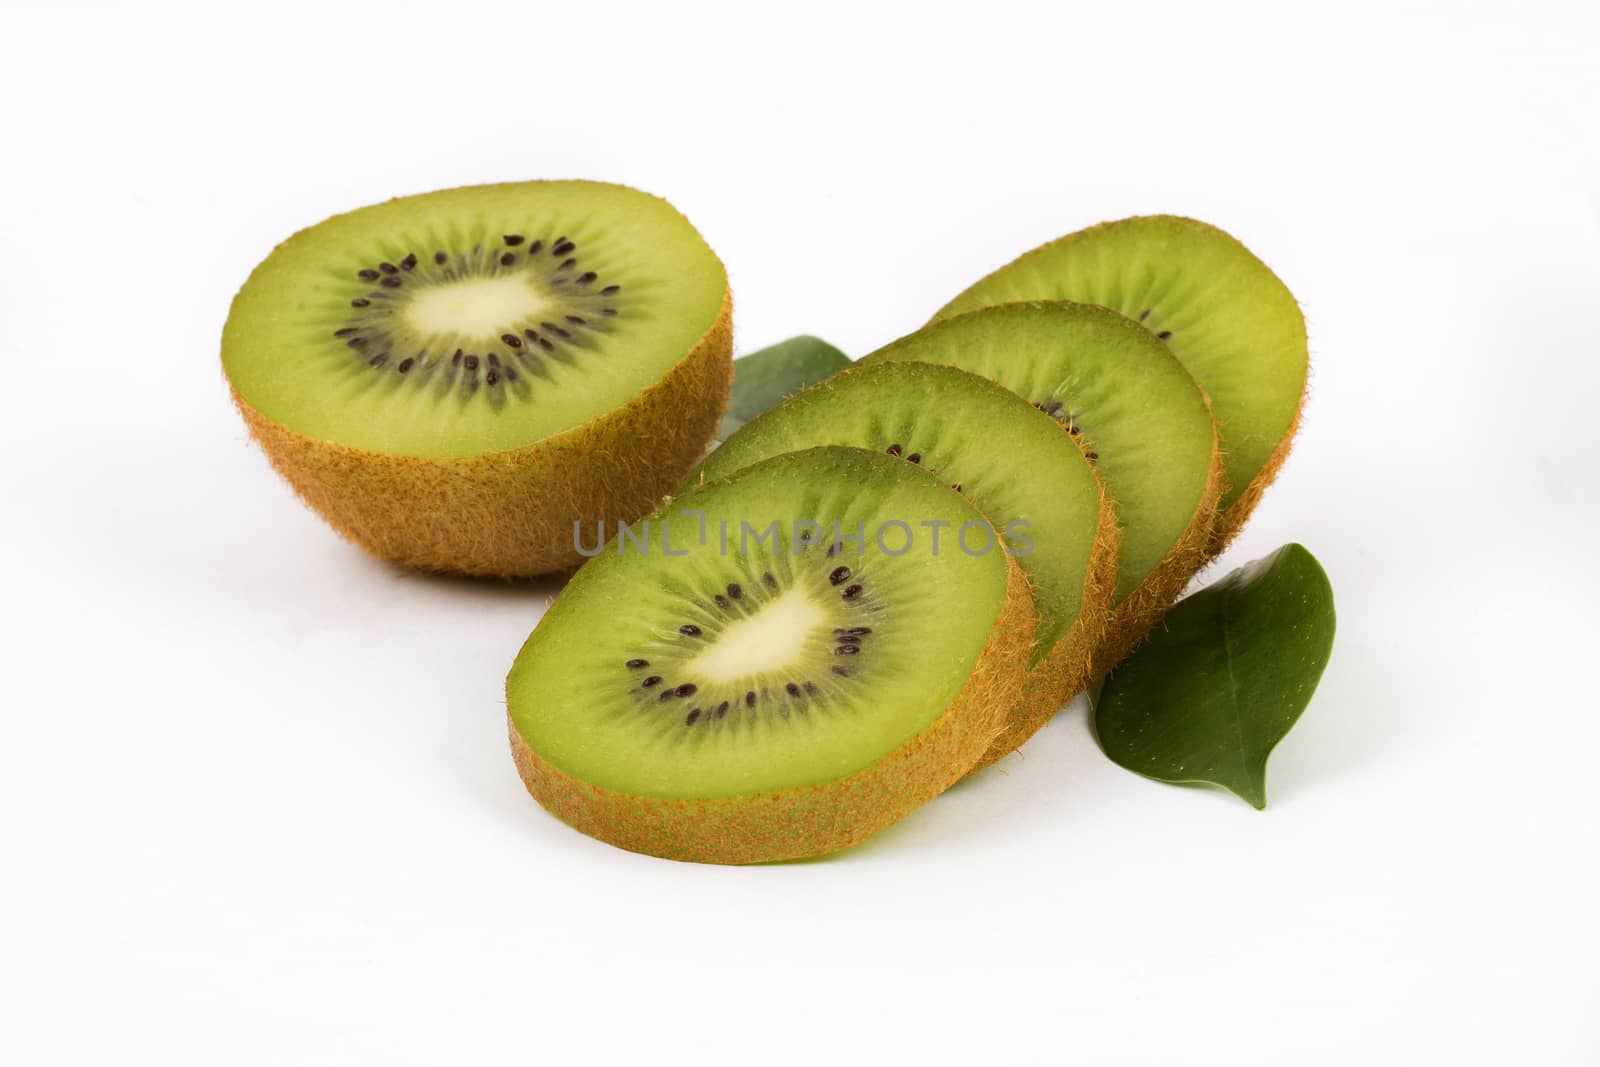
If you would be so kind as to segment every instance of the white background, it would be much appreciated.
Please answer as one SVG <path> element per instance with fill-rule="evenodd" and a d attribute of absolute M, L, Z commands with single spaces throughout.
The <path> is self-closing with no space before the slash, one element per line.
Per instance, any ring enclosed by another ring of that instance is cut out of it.
<path fill-rule="evenodd" d="M 845 4 L 791 21 L 751 21 L 687 9 L 654 21 L 620 3 L 485 10 L 404 3 L 151 12 L 6 6 L 0 13 L 0 549 L 5 566 L 0 636 L 0 1062 L 11 1063 L 630 1063 L 1600 1063 L 1600 922 L 1596 916 L 1596 421 L 1600 318 L 1600 44 L 1593 7 L 1383 4 L 1286 19 L 1273 6 L 1143 10 L 1108 20 L 1062 7 L 964 20 L 923 4 L 879 20 Z M 1322 558 L 1338 595 L 1342 630 L 1321 691 L 1270 764 L 1268 810 L 1131 776 L 1100 755 L 1075 704 L 1023 751 L 858 849 L 827 862 L 739 870 L 676 864 L 620 852 L 565 829 L 525 796 L 505 747 L 501 685 L 511 659 L 557 587 L 422 578 L 370 561 L 332 535 L 272 474 L 229 406 L 216 351 L 229 298 L 252 266 L 289 232 L 354 205 L 448 185 L 541 176 L 625 181 L 673 199 L 725 259 L 735 286 L 739 351 L 813 331 L 858 355 L 913 328 L 978 275 L 1049 237 L 1125 213 L 1188 212 L 1231 229 L 1280 272 L 1307 308 L 1316 370 L 1299 445 L 1228 565 L 1298 539 Z"/>

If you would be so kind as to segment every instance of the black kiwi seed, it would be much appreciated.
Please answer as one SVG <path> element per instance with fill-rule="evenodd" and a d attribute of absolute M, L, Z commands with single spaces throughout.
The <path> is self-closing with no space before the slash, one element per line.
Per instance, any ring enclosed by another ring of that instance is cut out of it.
<path fill-rule="evenodd" d="M 398 371 L 401 373 L 407 373 L 414 364 L 414 360 L 409 357 L 400 362 L 397 366 Z"/>
<path fill-rule="evenodd" d="M 1141 322 L 1145 321 L 1151 313 L 1152 309 L 1147 308 L 1141 312 L 1138 317 Z"/>
<path fill-rule="evenodd" d="M 1165 341 L 1170 340 L 1173 331 L 1167 330 L 1157 332 L 1158 339 Z"/>
<path fill-rule="evenodd" d="M 621 291 L 619 285 L 610 285 L 600 290 L 601 296 L 611 296 Z"/>
<path fill-rule="evenodd" d="M 726 588 L 727 595 L 732 599 L 741 599 L 743 594 L 741 586 L 736 583 L 730 583 Z"/>
<path fill-rule="evenodd" d="M 745 703 L 747 707 L 754 707 L 756 702 L 756 693 L 753 691 L 747 691 L 745 698 Z"/>
<path fill-rule="evenodd" d="M 575 258 L 568 258 L 558 265 L 557 271 L 567 271 L 575 267 L 577 262 Z M 558 251 L 556 254 L 560 254 Z"/>
<path fill-rule="evenodd" d="M 962 484 L 958 482 L 959 483 L 953 483 L 951 487 L 954 491 L 961 492 L 962 490 Z"/>
<path fill-rule="evenodd" d="M 540 327 L 545 330 L 565 339 L 571 337 L 571 333 L 550 322 L 541 322 Z"/>
<path fill-rule="evenodd" d="M 467 370 L 474 371 L 479 367 L 479 357 L 475 355 L 467 355 L 464 360 L 464 364 Z"/>
<path fill-rule="evenodd" d="M 497 384 L 499 377 L 498 371 L 494 369 L 490 369 L 486 375 L 486 381 L 490 386 Z"/>
<path fill-rule="evenodd" d="M 358 277 L 363 280 L 373 281 L 378 279 L 380 275 L 378 271 L 371 269 L 363 269 L 358 272 Z"/>
<path fill-rule="evenodd" d="M 580 286 L 586 286 L 593 283 L 597 278 L 597 274 L 592 271 L 580 275 L 575 283 Z"/>
<path fill-rule="evenodd" d="M 359 348 L 364 346 L 367 342 L 366 338 L 362 337 L 354 337 L 346 342 L 347 346 L 353 348 Z"/>
<path fill-rule="evenodd" d="M 726 715 L 730 706 L 730 702 L 725 700 L 720 703 L 716 709 L 715 713 L 718 718 L 720 718 Z"/>
<path fill-rule="evenodd" d="M 575 245 L 563 236 L 552 249 L 552 256 L 564 256 L 575 249 Z"/>
<path fill-rule="evenodd" d="M 889 444 L 886 450 L 887 454 L 899 457 L 902 453 L 902 447 L 899 443 Z"/>
<path fill-rule="evenodd" d="M 702 709 L 698 708 L 694 708 L 685 716 L 685 725 L 692 725 L 698 720 L 702 713 Z"/>
<path fill-rule="evenodd" d="M 375 367 L 382 365 L 387 359 L 389 353 L 381 353 L 369 359 L 369 365 Z"/>
<path fill-rule="evenodd" d="M 607 307 L 600 309 L 600 313 L 604 316 L 613 317 L 617 316 L 618 313 L 616 309 Z"/>
<path fill-rule="evenodd" d="M 362 298 L 357 298 L 350 301 L 352 307 L 361 308 L 369 306 L 370 302 L 368 299 Z"/>
<path fill-rule="evenodd" d="M 858 645 L 848 644 L 843 644 L 834 649 L 835 655 L 853 655 L 859 653 L 860 649 Z"/>
<path fill-rule="evenodd" d="M 516 257 L 514 253 L 510 252 L 506 252 L 500 256 L 499 261 L 502 266 L 511 266 L 515 261 Z"/>
<path fill-rule="evenodd" d="M 567 321 L 576 325 L 586 325 L 588 321 L 579 316 L 569 314 L 565 316 Z"/>
<path fill-rule="evenodd" d="M 388 262 L 380 263 L 379 269 L 385 274 L 393 274 L 397 273 L 399 269 L 395 264 Z"/>
<path fill-rule="evenodd" d="M 459 366 L 463 359 L 463 350 L 457 349 L 452 358 L 452 366 Z"/>
<path fill-rule="evenodd" d="M 381 284 L 386 287 L 391 288 L 398 288 L 402 283 L 401 279 L 395 275 L 391 275 L 383 278 Z"/>
<path fill-rule="evenodd" d="M 840 584 L 850 577 L 852 573 L 849 567 L 843 566 L 839 566 L 829 573 L 829 579 L 831 584 L 836 586 Z"/>
<path fill-rule="evenodd" d="M 1084 454 L 1091 461 L 1097 461 L 1099 457 L 1097 452 L 1089 451 Z"/>
<path fill-rule="evenodd" d="M 701 628 L 693 624 L 684 624 L 679 627 L 679 633 L 685 636 L 693 637 L 702 635 Z"/>
<path fill-rule="evenodd" d="M 691 683 L 685 683 L 678 686 L 675 691 L 675 695 L 680 698 L 692 695 L 697 691 L 697 686 Z"/>
<path fill-rule="evenodd" d="M 922 457 L 920 453 L 912 453 L 906 457 L 907 461 L 913 464 L 920 464 Z"/>
<path fill-rule="evenodd" d="M 793 682 L 785 683 L 785 691 L 791 696 L 798 696 L 800 692 L 799 686 Z"/>
<path fill-rule="evenodd" d="M 626 661 L 625 666 L 630 669 L 638 669 L 646 667 L 649 665 L 647 660 L 640 658 L 634 658 Z"/>
<path fill-rule="evenodd" d="M 418 259 L 416 254 L 408 254 L 402 261 L 400 265 L 403 270 L 410 271 L 417 265 Z"/>
<path fill-rule="evenodd" d="M 659 702 L 666 702 L 671 700 L 675 697 L 676 693 L 675 689 L 671 688 L 667 688 L 660 693 L 658 699 Z"/>
<path fill-rule="evenodd" d="M 529 255 L 531 256 L 538 253 L 543 248 L 543 244 L 542 240 L 535 240 L 529 245 L 527 250 Z"/>
<path fill-rule="evenodd" d="M 660 684 L 663 680 L 661 676 L 652 675 L 644 679 L 641 684 L 645 688 L 650 688 Z"/>
<path fill-rule="evenodd" d="M 867 635 L 873 632 L 870 627 L 852 627 L 845 630 L 844 632 L 850 635 L 855 636 Z"/>
<path fill-rule="evenodd" d="M 778 588 L 778 582 L 771 572 L 767 572 L 763 574 L 763 581 L 765 585 L 774 590 Z"/>
<path fill-rule="evenodd" d="M 334 336 L 341 337 L 353 335 L 359 332 L 359 327 L 345 327 L 334 331 Z"/>
<path fill-rule="evenodd" d="M 518 376 L 514 368 L 507 366 L 504 370 L 505 377 L 508 382 L 517 380 Z"/>
<path fill-rule="evenodd" d="M 522 244 L 526 238 L 522 235 L 518 234 L 508 234 L 503 236 L 504 243 L 509 246 L 516 246 Z"/>
<path fill-rule="evenodd" d="M 554 351 L 554 344 L 546 338 L 540 336 L 535 338 L 538 344 L 546 351 Z"/>
<path fill-rule="evenodd" d="M 853 584 L 845 588 L 842 594 L 842 599 L 853 599 L 859 595 L 862 591 L 862 586 L 858 584 Z"/>
<path fill-rule="evenodd" d="M 727 597 L 717 593 L 714 597 L 715 602 L 720 608 L 727 609 L 731 606 L 731 604 Z"/>
<path fill-rule="evenodd" d="M 850 676 L 850 670 L 847 666 L 839 665 L 835 665 L 830 668 L 835 675 L 847 677 Z"/>
<path fill-rule="evenodd" d="M 506 333 L 501 335 L 501 340 L 510 347 L 515 348 L 519 348 L 523 345 L 521 339 L 516 335 L 512 333 Z"/>
<path fill-rule="evenodd" d="M 495 353 L 490 353 L 487 358 L 490 366 L 496 368 L 500 367 L 500 361 Z"/>
<path fill-rule="evenodd" d="M 447 262 L 448 258 L 447 254 L 442 251 L 436 251 L 433 257 L 435 264 L 442 265 Z"/>

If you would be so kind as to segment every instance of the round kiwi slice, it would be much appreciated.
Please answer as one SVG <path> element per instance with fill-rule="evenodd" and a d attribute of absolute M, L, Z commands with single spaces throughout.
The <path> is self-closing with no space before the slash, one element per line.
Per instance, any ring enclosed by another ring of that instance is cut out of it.
<path fill-rule="evenodd" d="M 993 307 L 939 322 L 865 357 L 867 366 L 903 360 L 951 364 L 998 382 L 1059 423 L 1088 453 L 1109 495 L 1121 533 L 1111 621 L 1095 655 L 1091 677 L 1100 677 L 1129 652 L 1176 598 L 1203 561 L 1221 487 L 1221 466 L 1216 431 L 1204 396 L 1185 369 L 1158 339 L 1129 319 L 1103 307 L 1057 302 L 1034 302 Z M 995 433 L 1000 450 L 1011 451 L 1010 438 Z"/>
<path fill-rule="evenodd" d="M 745 425 L 704 461 L 698 475 L 712 480 L 771 456 L 816 445 L 847 445 L 871 449 L 922 467 L 967 496 L 1006 537 L 1029 582 L 1039 621 L 1030 675 L 1005 728 L 978 766 L 982 767 L 1022 746 L 1069 698 L 1088 684 L 1094 652 L 1101 646 L 1109 616 L 1117 556 L 1117 530 L 1112 510 L 1089 460 L 1071 435 L 1009 390 L 961 369 L 917 363 L 882 362 L 848 370 L 792 397 Z"/>
<path fill-rule="evenodd" d="M 275 468 L 341 533 L 379 557 L 427 569 L 504 576 L 537 574 L 576 565 L 574 525 L 634 518 L 650 510 L 702 454 L 726 405 L 731 361 L 730 301 L 724 268 L 691 225 L 666 202 L 623 186 L 571 181 L 476 186 L 401 198 L 329 219 L 288 239 L 255 269 L 234 300 L 223 334 L 222 361 L 235 401 Z"/>
<path fill-rule="evenodd" d="M 887 455 L 848 448 L 819 448 L 772 458 L 685 495 L 619 535 L 575 575 L 529 638 L 506 680 L 510 737 L 517 766 L 532 796 L 557 816 L 585 833 L 630 850 L 684 860 L 741 864 L 813 856 L 850 846 L 892 823 L 963 776 L 987 749 L 1020 691 L 1037 621 L 1024 577 L 978 509 L 923 470 Z M 936 549 L 931 522 L 968 535 L 965 549 L 947 534 Z"/>
<path fill-rule="evenodd" d="M 1308 352 L 1304 318 L 1292 294 L 1264 263 L 1233 237 L 1208 224 L 1180 216 L 1133 217 L 1092 227 L 1034 249 L 976 283 L 945 306 L 935 318 L 945 318 L 982 307 L 1025 300 L 1068 300 L 1108 306 L 1140 322 L 1167 343 L 1209 397 L 1222 439 L 1226 484 L 1211 551 L 1220 551 L 1244 523 L 1287 456 L 1297 427 L 1307 382 Z"/>

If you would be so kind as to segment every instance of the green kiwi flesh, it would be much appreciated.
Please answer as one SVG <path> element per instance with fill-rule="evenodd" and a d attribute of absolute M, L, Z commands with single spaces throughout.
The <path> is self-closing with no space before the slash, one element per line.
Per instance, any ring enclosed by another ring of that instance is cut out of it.
<path fill-rule="evenodd" d="M 1136 320 L 1166 342 L 1209 397 L 1222 439 L 1226 486 L 1221 505 L 1224 514 L 1219 535 L 1224 539 L 1236 531 L 1285 456 L 1297 424 L 1307 380 L 1308 354 L 1304 318 L 1291 292 L 1261 260 L 1224 231 L 1193 219 L 1150 215 L 1106 223 L 1069 235 L 1030 251 L 962 292 L 936 315 L 937 320 L 996 304 L 1035 300 L 1064 300 L 1103 305 Z"/>
<path fill-rule="evenodd" d="M 376 453 L 422 457 L 458 457 L 515 449 L 590 423 L 652 387 L 690 352 L 718 319 L 727 287 L 722 265 L 689 223 L 665 201 L 622 186 L 574 181 L 485 185 L 399 198 L 330 219 L 289 239 L 258 266 L 236 298 L 224 332 L 223 363 L 230 382 L 244 402 L 265 418 L 304 437 Z"/>
<path fill-rule="evenodd" d="M 999 729 L 1004 708 L 1020 689 L 1035 619 L 1020 571 L 1004 552 L 934 551 L 926 522 L 986 525 L 972 504 L 912 464 L 858 449 L 819 448 L 773 458 L 689 493 L 617 536 L 577 572 L 524 645 L 507 679 L 508 715 L 519 769 L 536 799 L 573 826 L 625 848 L 682 859 L 747 863 L 819 854 L 854 843 L 942 790 L 967 771 Z M 861 542 L 833 539 L 860 524 L 869 532 Z M 886 551 L 873 533 L 897 522 Z"/>
<path fill-rule="evenodd" d="M 1060 302 L 1031 302 L 989 308 L 935 323 L 864 358 L 866 366 L 904 360 L 952 365 L 999 383 L 1056 421 L 1086 446 L 1113 504 L 1121 533 L 1114 601 L 1119 606 L 1162 567 L 1199 523 L 1202 541 L 1215 505 L 1216 433 L 1205 398 L 1186 370 L 1154 336 L 1127 318 L 1101 307 Z M 989 447 L 998 452 L 1010 447 L 998 434 Z"/>
<path fill-rule="evenodd" d="M 845 445 L 870 449 L 921 466 L 968 497 L 1006 537 L 1028 577 L 1039 616 L 1035 660 L 1043 657 L 1067 632 L 1084 608 L 1085 586 L 1093 580 L 1101 491 L 1090 461 L 1052 420 L 995 383 L 953 367 L 887 362 L 847 370 L 788 399 L 748 423 L 711 454 L 691 478 L 715 480 L 771 456 L 820 445 Z M 957 530 L 946 531 L 947 550 L 954 549 Z"/>

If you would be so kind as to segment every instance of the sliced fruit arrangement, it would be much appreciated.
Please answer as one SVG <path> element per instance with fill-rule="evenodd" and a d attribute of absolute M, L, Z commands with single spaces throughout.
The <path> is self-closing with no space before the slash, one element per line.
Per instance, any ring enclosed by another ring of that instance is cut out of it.
<path fill-rule="evenodd" d="M 985 309 L 936 323 L 863 358 L 864 365 L 883 365 L 903 360 L 953 365 L 999 383 L 1059 423 L 1086 452 L 1105 487 L 1122 535 L 1110 623 L 1095 650 L 1089 677 L 1101 677 L 1139 642 L 1178 596 L 1205 559 L 1222 484 L 1222 467 L 1215 429 L 1205 397 L 1184 368 L 1152 333 L 1125 317 L 1102 307 L 1059 302 L 1032 302 Z M 1008 421 L 971 425 L 968 432 L 986 456 L 1010 455 L 1013 462 L 1034 463 L 1034 458 L 1014 454 Z M 1035 469 L 1032 494 L 1056 493 L 1054 468 Z M 1083 688 L 1086 676 L 1055 705 Z"/>
<path fill-rule="evenodd" d="M 1198 570 L 1235 536 L 1285 459 L 1297 428 L 1309 373 L 1305 324 L 1294 297 L 1259 259 L 1223 231 L 1191 219 L 1158 215 L 1105 223 L 1042 245 L 963 291 L 926 326 L 854 364 L 817 337 L 796 337 L 731 365 L 731 300 L 723 266 L 692 226 L 666 202 L 622 186 L 568 180 L 480 186 L 407 197 L 337 216 L 291 237 L 256 268 L 232 302 L 221 357 L 235 403 L 274 467 L 338 531 L 374 555 L 419 569 L 515 577 L 580 567 L 524 644 L 505 683 L 511 752 L 529 793 L 571 827 L 625 849 L 682 860 L 746 864 L 824 855 L 865 840 L 968 774 L 1017 749 L 1072 696 L 1111 673 L 1097 717 L 1107 753 L 1147 776 L 1222 782 L 1261 804 L 1265 758 L 1309 699 L 1333 641 L 1331 589 L 1310 555 L 1294 550 L 1170 609 Z M 1172 627 L 1134 651 L 1165 617 Z M 1229 684 L 1209 686 L 1219 662 Z"/>
<path fill-rule="evenodd" d="M 963 776 L 991 745 L 1021 689 L 1037 622 L 1025 578 L 977 508 L 920 467 L 880 452 L 830 446 L 777 456 L 688 493 L 617 538 L 581 569 L 555 601 L 521 651 L 506 683 L 511 746 L 524 783 L 542 805 L 578 830 L 627 849 L 678 859 L 740 864 L 820 855 L 854 844 L 898 819 Z M 939 530 L 986 530 L 988 551 L 935 550 L 932 540 Z"/>
<path fill-rule="evenodd" d="M 1222 439 L 1226 483 L 1211 549 L 1216 553 L 1238 532 L 1287 456 L 1298 422 L 1307 384 L 1308 352 L 1304 319 L 1295 298 L 1270 269 L 1237 240 L 1209 224 L 1174 216 L 1134 217 L 1091 227 L 1036 248 L 966 289 L 935 316 L 945 318 L 987 306 L 1030 300 L 1068 300 L 1105 306 L 1137 320 L 1167 344 L 1209 397 Z"/>
<path fill-rule="evenodd" d="M 848 370 L 794 396 L 751 421 L 715 450 L 689 481 L 714 480 L 770 457 L 819 445 L 858 445 L 920 467 L 968 497 L 1005 537 L 1027 577 L 1039 619 L 1032 669 L 1002 732 L 977 764 L 979 768 L 1015 750 L 1089 681 L 1093 655 L 1103 642 L 1116 573 L 1117 531 L 1112 511 L 1090 461 L 1073 437 L 1009 390 L 956 368 L 915 363 L 885 362 Z M 943 530 L 943 551 L 964 551 L 962 530 Z"/>
<path fill-rule="evenodd" d="M 456 189 L 393 200 L 330 219 L 291 237 L 258 266 L 235 298 L 223 333 L 222 361 L 236 404 L 275 468 L 336 530 L 376 556 L 420 568 L 495 576 L 533 575 L 577 565 L 574 525 L 633 519 L 649 511 L 703 453 L 726 406 L 731 369 L 731 306 L 724 268 L 693 227 L 666 202 L 625 187 L 589 182 L 531 182 Z"/>

